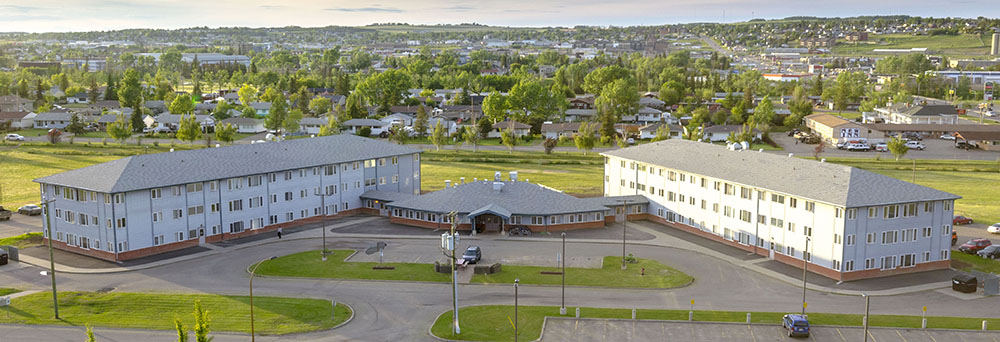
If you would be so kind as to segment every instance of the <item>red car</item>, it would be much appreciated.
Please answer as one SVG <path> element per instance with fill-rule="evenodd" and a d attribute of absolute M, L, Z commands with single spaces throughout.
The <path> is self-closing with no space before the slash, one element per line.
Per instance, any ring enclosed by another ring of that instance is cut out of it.
<path fill-rule="evenodd" d="M 991 241 L 987 239 L 973 239 L 959 246 L 958 251 L 969 254 L 974 254 L 980 250 L 992 245 Z"/>
<path fill-rule="evenodd" d="M 974 223 L 972 219 L 964 216 L 955 216 L 953 219 L 953 225 L 961 225 L 970 224 Z"/>

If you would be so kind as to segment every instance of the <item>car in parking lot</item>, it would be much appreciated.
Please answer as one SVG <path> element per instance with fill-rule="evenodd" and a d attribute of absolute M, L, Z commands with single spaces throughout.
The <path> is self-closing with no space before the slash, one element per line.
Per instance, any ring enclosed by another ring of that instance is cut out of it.
<path fill-rule="evenodd" d="M 800 132 L 800 130 L 798 129 L 793 129 L 787 132 L 787 136 L 791 137 L 794 136 Z"/>
<path fill-rule="evenodd" d="M 983 258 L 991 259 L 995 259 L 1000 258 L 1000 245 L 991 245 L 977 252 L 977 255 Z"/>
<path fill-rule="evenodd" d="M 973 223 L 973 219 L 964 216 L 958 215 L 959 216 L 954 216 L 953 221 L 953 225 L 960 225 L 971 224 Z"/>
<path fill-rule="evenodd" d="M 790 337 L 809 337 L 809 323 L 807 318 L 805 315 L 795 314 L 787 314 L 783 316 L 782 322 L 782 326 L 786 331 L 787 335 Z"/>
<path fill-rule="evenodd" d="M 987 232 L 994 234 L 1000 234 L 1000 223 L 996 223 L 992 225 L 988 227 L 987 228 Z"/>
<path fill-rule="evenodd" d="M 987 239 L 973 239 L 959 246 L 958 250 L 963 253 L 970 254 L 974 254 L 980 250 L 992 245 L 991 241 Z"/>
<path fill-rule="evenodd" d="M 39 215 L 42 213 L 42 209 L 40 206 L 32 204 L 28 204 L 30 205 L 21 206 L 17 211 L 19 214 L 31 216 Z"/>
<path fill-rule="evenodd" d="M 476 246 L 471 246 L 466 249 L 462 256 L 462 259 L 469 263 L 474 264 L 481 260 L 482 253 L 480 247 Z"/>
<path fill-rule="evenodd" d="M 923 150 L 925 149 L 925 145 L 917 141 L 907 141 L 905 145 L 910 149 L 914 149 Z"/>
<path fill-rule="evenodd" d="M 907 132 L 902 134 L 902 138 L 904 138 L 908 140 L 915 140 L 919 141 L 922 140 L 922 135 L 918 133 L 912 132 Z"/>
<path fill-rule="evenodd" d="M 952 135 L 948 134 L 947 134 L 939 136 L 941 137 L 938 138 L 944 140 L 948 140 L 955 141 L 956 139 L 956 137 Z"/>
<path fill-rule="evenodd" d="M 888 148 L 886 143 L 878 143 L 874 145 L 874 150 L 877 152 L 888 152 Z"/>
<path fill-rule="evenodd" d="M 846 150 L 851 151 L 866 151 L 870 150 L 870 146 L 868 144 L 864 143 L 854 143 L 846 146 Z"/>
<path fill-rule="evenodd" d="M 19 135 L 21 134 L 16 134 L 12 133 L 11 134 L 7 134 L 4 139 L 8 141 L 23 141 L 25 140 L 24 136 Z"/>

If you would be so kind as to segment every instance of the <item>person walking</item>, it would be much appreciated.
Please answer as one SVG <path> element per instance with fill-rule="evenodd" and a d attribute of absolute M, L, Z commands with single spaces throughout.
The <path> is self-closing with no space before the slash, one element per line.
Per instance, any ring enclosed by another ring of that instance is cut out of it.
<path fill-rule="evenodd" d="M 282 229 L 280 226 L 277 230 L 277 236 L 280 240 L 282 237 Z"/>

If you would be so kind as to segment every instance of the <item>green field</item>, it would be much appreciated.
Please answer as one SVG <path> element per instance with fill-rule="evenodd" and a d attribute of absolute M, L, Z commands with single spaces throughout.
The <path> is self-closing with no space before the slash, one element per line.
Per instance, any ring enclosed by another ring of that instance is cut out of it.
<path fill-rule="evenodd" d="M 0 288 L 0 296 L 7 296 L 7 295 L 15 293 L 20 292 L 19 290 L 10 288 Z"/>
<path fill-rule="evenodd" d="M 0 246 L 8 245 L 16 247 L 20 249 L 41 245 L 42 243 L 43 236 L 41 232 L 33 232 L 5 238 L 0 238 Z"/>
<path fill-rule="evenodd" d="M 59 292 L 59 303 L 60 319 L 53 319 L 52 298 L 50 292 L 41 292 L 14 299 L 9 307 L 10 315 L 0 314 L 0 324 L 59 325 L 104 327 L 167 330 L 174 329 L 174 317 L 180 317 L 188 328 L 194 326 L 193 309 L 195 300 L 201 300 L 204 309 L 209 312 L 211 331 L 250 333 L 249 297 L 212 295 L 66 292 Z M 345 321 L 350 315 L 350 308 L 342 304 L 338 304 L 335 312 L 330 300 L 254 296 L 255 329 L 258 334 L 271 335 L 304 332 L 329 329 Z"/>
<path fill-rule="evenodd" d="M 602 268 L 597 269 L 587 268 L 566 268 L 566 284 L 572 286 L 593 286 L 639 288 L 672 288 L 686 285 L 694 280 L 691 276 L 662 264 L 654 260 L 638 259 L 636 263 L 628 263 L 626 271 L 621 269 L 621 257 L 608 256 L 603 259 Z M 504 265 L 501 272 L 491 275 L 474 275 L 472 279 L 473 283 L 513 284 L 514 279 L 518 279 L 521 284 L 536 284 L 557 285 L 561 284 L 562 276 L 555 274 L 541 274 L 542 271 L 560 271 L 559 267 L 522 266 Z M 645 275 L 639 273 L 644 267 Z"/>
<path fill-rule="evenodd" d="M 425 152 L 421 159 L 421 187 L 425 192 L 444 188 L 444 180 L 450 180 L 454 183 L 458 182 L 460 177 L 465 177 L 467 182 L 476 179 L 493 179 L 494 171 L 502 171 L 506 180 L 509 171 L 519 171 L 519 179 L 541 184 L 574 194 L 600 195 L 603 191 L 603 157 L 593 152 L 586 155 L 578 152 L 555 152 L 550 155 L 539 152 L 516 151 L 512 154 L 505 151 L 480 151 L 476 153 L 464 150 L 459 151 L 445 150 L 438 152 Z"/>
<path fill-rule="evenodd" d="M 948 160 L 916 160 L 916 184 L 926 186 L 958 195 L 964 197 L 956 201 L 955 208 L 956 215 L 965 215 L 979 222 L 987 223 L 1000 222 L 1000 211 L 995 210 L 1000 206 L 1000 187 L 991 185 L 1000 184 L 1000 161 Z M 913 160 L 898 161 L 850 158 L 827 158 L 827 162 L 850 165 L 910 182 L 913 176 Z"/>
<path fill-rule="evenodd" d="M 452 311 L 440 314 L 430 330 L 437 337 L 455 340 L 484 341 L 514 341 L 513 323 L 514 311 L 513 306 L 487 305 L 489 306 L 472 306 L 459 308 L 459 313 L 462 333 L 456 336 L 451 333 Z M 544 317 L 560 317 L 558 306 L 518 306 L 518 334 L 521 340 L 526 341 L 537 340 L 540 336 Z M 928 328 L 978 330 L 983 319 L 979 318 L 928 316 Z M 821 325 L 862 326 L 862 314 L 842 314 L 808 313 L 810 324 Z M 882 327 L 919 328 L 921 324 L 921 316 L 885 315 L 871 315 L 870 326 Z M 729 322 L 746 322 L 746 312 L 724 311 L 694 311 L 694 321 Z M 639 309 L 637 313 L 637 319 L 662 320 L 677 320 L 684 321 L 688 319 L 688 310 L 661 310 Z M 581 318 L 606 318 L 631 319 L 631 309 L 581 308 Z M 751 312 L 752 323 L 779 324 L 784 313 L 772 312 Z M 989 330 L 1000 330 L 1000 319 L 987 319 Z M 567 307 L 567 315 L 561 317 L 574 317 L 576 307 Z"/>
<path fill-rule="evenodd" d="M 1000 274 L 1000 261 L 982 258 L 976 255 L 961 253 L 956 250 L 951 254 L 952 267 L 965 271 L 977 271 L 998 274 Z M 965 241 L 959 241 L 960 243 Z"/>
<path fill-rule="evenodd" d="M 155 153 L 168 151 L 170 146 L 150 146 L 142 147 L 133 145 L 123 146 L 113 143 L 106 145 L 95 143 L 89 145 L 79 142 L 71 145 L 66 143 L 55 145 L 44 143 L 26 143 L 17 148 L 12 144 L 0 144 L 0 180 L 2 191 L 1 206 L 15 209 L 23 204 L 39 203 L 39 188 L 37 183 L 32 182 L 33 179 L 113 160 L 126 156 L 141 154 L 146 152 Z M 186 149 L 191 147 L 177 144 L 176 149 Z"/>
<path fill-rule="evenodd" d="M 451 274 L 435 272 L 433 264 L 404 263 L 383 263 L 382 266 L 392 266 L 396 269 L 377 270 L 373 269 L 379 263 L 371 262 L 348 262 L 344 260 L 354 252 L 350 250 L 333 250 L 326 261 L 322 261 L 320 251 L 316 250 L 283 256 L 276 259 L 263 262 L 256 271 L 257 274 L 269 276 L 319 278 L 338 279 L 356 279 L 379 280 L 441 282 L 448 282 L 451 278 Z"/>
<path fill-rule="evenodd" d="M 947 35 L 930 36 L 930 35 L 915 36 L 907 34 L 889 34 L 887 35 L 870 35 L 868 40 L 879 44 L 860 44 L 851 43 L 841 40 L 832 50 L 835 55 L 871 55 L 873 49 L 895 49 L 928 48 L 928 53 L 934 54 L 957 55 L 965 56 L 972 55 L 984 55 L 989 53 L 988 37 L 981 40 L 978 36 L 970 34 L 962 34 L 953 36 Z"/>

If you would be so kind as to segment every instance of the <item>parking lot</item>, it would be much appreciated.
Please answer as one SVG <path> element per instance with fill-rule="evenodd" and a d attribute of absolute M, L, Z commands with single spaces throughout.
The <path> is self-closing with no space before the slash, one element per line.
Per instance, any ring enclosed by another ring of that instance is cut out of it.
<path fill-rule="evenodd" d="M 979 150 L 975 149 L 967 150 L 956 148 L 953 141 L 940 139 L 936 137 L 926 137 L 920 142 L 927 147 L 923 150 L 910 149 L 905 158 L 926 159 L 947 159 L 970 160 L 995 160 L 1000 157 L 1000 152 Z M 785 150 L 773 153 L 793 153 L 798 156 L 812 156 L 817 145 L 813 144 L 797 143 L 795 139 L 782 132 L 771 133 L 770 138 Z M 834 146 L 827 146 L 820 157 L 874 158 L 877 154 L 883 159 L 893 159 L 892 153 L 887 152 L 877 152 L 873 151 L 855 152 L 844 150 L 839 150 Z"/>
<path fill-rule="evenodd" d="M 541 341 L 707 341 L 726 341 L 741 342 L 806 340 L 813 341 L 835 341 L 842 342 L 863 340 L 863 329 L 859 327 L 838 327 L 814 326 L 811 330 L 811 336 L 806 339 L 787 337 L 784 330 L 778 325 L 755 324 L 751 325 L 741 324 L 663 321 L 643 321 L 594 319 L 547 318 Z M 869 332 L 869 341 L 877 342 L 890 341 L 914 342 L 969 341 L 1000 342 L 1000 333 L 975 331 L 871 328 Z"/>

